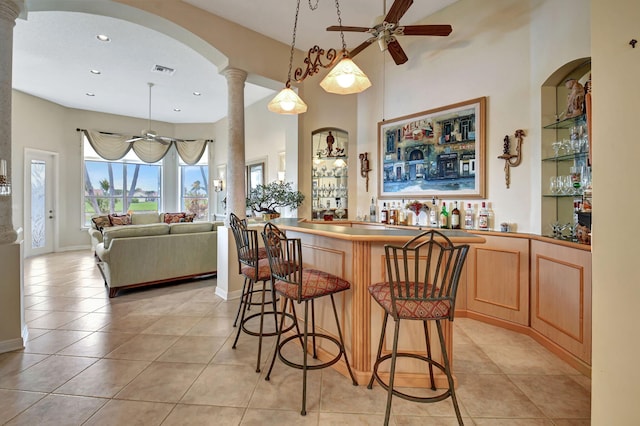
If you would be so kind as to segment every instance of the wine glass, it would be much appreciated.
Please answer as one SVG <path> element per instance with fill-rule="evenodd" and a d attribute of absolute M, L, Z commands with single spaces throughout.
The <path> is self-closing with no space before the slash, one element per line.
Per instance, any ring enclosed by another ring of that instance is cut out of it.
<path fill-rule="evenodd" d="M 557 176 L 551 176 L 550 179 L 550 187 L 549 185 L 550 194 L 554 195 L 558 194 L 558 181 Z"/>

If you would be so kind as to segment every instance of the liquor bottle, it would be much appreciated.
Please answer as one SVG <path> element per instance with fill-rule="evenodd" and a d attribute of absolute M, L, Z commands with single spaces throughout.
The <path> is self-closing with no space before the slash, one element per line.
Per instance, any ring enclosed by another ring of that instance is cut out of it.
<path fill-rule="evenodd" d="M 429 218 L 430 226 L 435 228 L 438 227 L 437 208 L 435 197 L 433 197 L 432 202 L 432 206 L 429 212 Z"/>
<path fill-rule="evenodd" d="M 390 208 L 389 208 L 387 220 L 389 224 L 396 225 L 397 223 L 397 210 L 395 206 L 395 202 L 391 202 L 390 204 Z"/>
<path fill-rule="evenodd" d="M 384 201 L 383 206 L 380 212 L 380 222 L 385 224 L 388 223 L 388 212 L 389 214 L 386 204 Z"/>
<path fill-rule="evenodd" d="M 455 201 L 454 207 L 451 213 L 451 228 L 454 229 L 459 229 L 461 228 L 460 223 L 460 212 L 458 208 L 458 203 L 459 202 Z"/>
<path fill-rule="evenodd" d="M 448 228 L 448 218 L 449 214 L 446 207 L 446 204 L 443 200 L 442 204 L 442 208 L 440 212 L 440 228 L 444 228 L 444 229 Z"/>
<path fill-rule="evenodd" d="M 377 220 L 376 210 L 376 206 L 374 198 L 372 198 L 370 208 L 370 222 L 376 222 Z"/>
<path fill-rule="evenodd" d="M 486 204 L 483 200 L 478 216 L 478 229 L 483 230 L 488 230 L 489 228 L 489 213 L 486 207 Z"/>
<path fill-rule="evenodd" d="M 467 208 L 465 211 L 465 229 L 474 229 L 474 212 L 472 207 L 470 203 L 467 203 Z"/>
<path fill-rule="evenodd" d="M 407 216 L 405 206 L 405 201 L 404 198 L 398 208 L 398 224 L 401 225 L 407 225 Z"/>

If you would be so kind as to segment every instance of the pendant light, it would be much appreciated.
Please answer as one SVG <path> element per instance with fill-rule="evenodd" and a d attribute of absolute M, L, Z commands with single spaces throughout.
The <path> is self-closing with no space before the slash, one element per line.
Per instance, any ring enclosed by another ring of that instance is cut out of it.
<path fill-rule="evenodd" d="M 303 113 L 307 111 L 307 106 L 304 102 L 291 88 L 291 75 L 293 58 L 295 46 L 295 42 L 300 3 L 300 0 L 297 0 L 297 5 L 295 17 L 290 55 L 288 73 L 288 78 L 284 88 L 271 100 L 267 106 L 268 110 L 280 114 L 294 115 Z"/>
<path fill-rule="evenodd" d="M 341 28 L 340 33 L 342 45 L 342 59 L 328 74 L 320 83 L 321 87 L 326 91 L 330 93 L 341 94 L 353 94 L 362 92 L 371 86 L 371 82 L 361 69 L 353 62 L 349 56 L 344 37 L 344 34 Z M 335 1 L 339 26 L 342 27 L 341 15 L 338 0 Z"/>

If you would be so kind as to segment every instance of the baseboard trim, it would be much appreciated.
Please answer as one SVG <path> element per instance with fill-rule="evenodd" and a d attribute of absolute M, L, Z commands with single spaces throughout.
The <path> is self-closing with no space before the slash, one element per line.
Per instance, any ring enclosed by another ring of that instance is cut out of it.
<path fill-rule="evenodd" d="M 19 338 L 2 341 L 0 341 L 0 353 L 10 352 L 17 350 L 24 349 L 24 343 L 26 340 L 21 337 Z"/>
<path fill-rule="evenodd" d="M 240 298 L 242 294 L 241 290 L 234 291 L 232 292 L 228 292 L 219 286 L 216 286 L 215 294 L 225 300 L 231 300 Z"/>

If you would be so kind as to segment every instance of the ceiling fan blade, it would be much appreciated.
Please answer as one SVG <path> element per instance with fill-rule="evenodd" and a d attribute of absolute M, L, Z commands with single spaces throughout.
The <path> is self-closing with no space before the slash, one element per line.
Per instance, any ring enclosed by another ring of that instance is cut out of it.
<path fill-rule="evenodd" d="M 371 37 L 350 51 L 349 54 L 350 58 L 352 58 L 359 53 L 372 44 L 372 42 L 376 40 L 376 38 L 375 37 Z"/>
<path fill-rule="evenodd" d="M 141 137 L 134 137 L 125 141 L 127 143 L 131 143 L 144 139 Z"/>
<path fill-rule="evenodd" d="M 400 26 L 395 29 L 394 34 L 398 35 L 419 36 L 448 36 L 452 31 L 451 25 L 410 25 L 408 26 Z"/>
<path fill-rule="evenodd" d="M 389 23 L 398 23 L 402 16 L 406 13 L 409 8 L 413 3 L 413 0 L 395 0 L 394 4 L 391 7 L 384 20 Z"/>
<path fill-rule="evenodd" d="M 367 27 L 347 26 L 331 26 L 326 28 L 327 31 L 339 31 L 341 30 L 347 32 L 368 32 L 372 29 Z"/>
<path fill-rule="evenodd" d="M 393 40 L 388 43 L 387 47 L 390 54 L 396 64 L 399 65 L 403 64 L 408 61 L 408 58 L 397 40 Z"/>
<path fill-rule="evenodd" d="M 165 145 L 169 144 L 177 139 L 163 136 L 157 136 L 153 139 L 156 141 Z"/>

